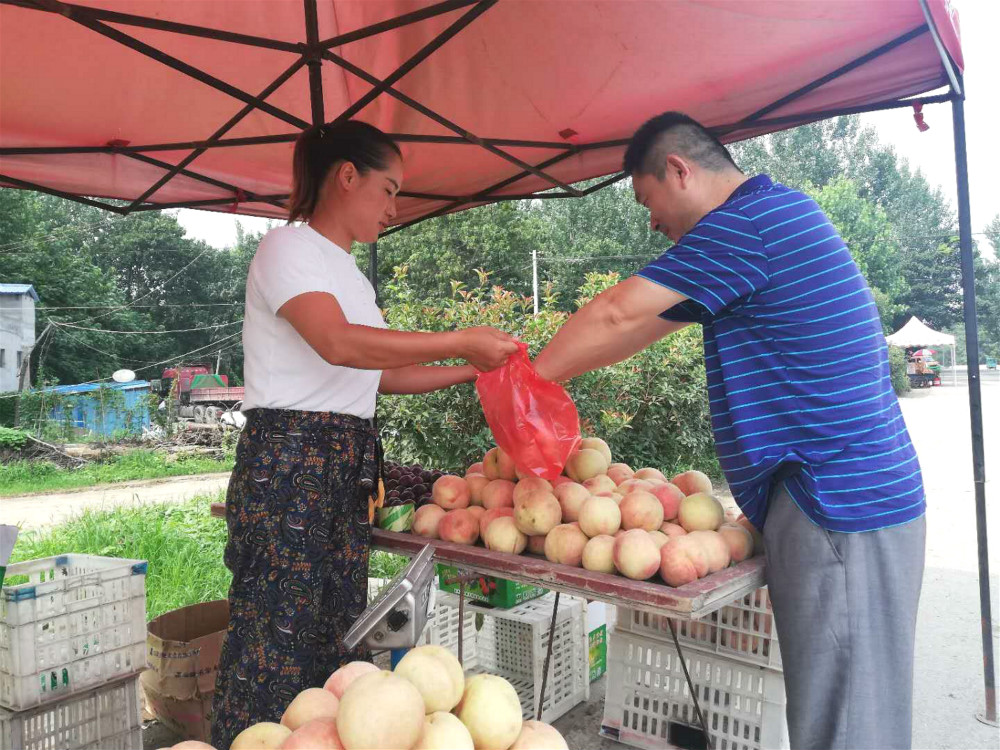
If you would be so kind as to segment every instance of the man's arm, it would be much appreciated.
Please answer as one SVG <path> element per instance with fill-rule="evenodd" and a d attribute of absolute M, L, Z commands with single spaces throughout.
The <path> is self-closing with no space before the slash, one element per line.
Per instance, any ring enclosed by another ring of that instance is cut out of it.
<path fill-rule="evenodd" d="M 633 276 L 600 294 L 571 317 L 534 361 L 537 372 L 548 380 L 563 381 L 589 371 L 625 360 L 665 336 L 683 328 L 690 323 L 664 320 L 658 315 L 687 299 L 684 295 L 638 276 Z"/>

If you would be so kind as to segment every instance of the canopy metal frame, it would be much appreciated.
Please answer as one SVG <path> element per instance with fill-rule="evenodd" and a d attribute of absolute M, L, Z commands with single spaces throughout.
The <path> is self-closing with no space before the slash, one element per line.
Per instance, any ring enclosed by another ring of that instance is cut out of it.
<path fill-rule="evenodd" d="M 18 147 L 0 148 L 0 155 L 113 154 L 162 169 L 164 173 L 139 195 L 123 206 L 90 196 L 70 193 L 0 173 L 0 183 L 50 194 L 122 215 L 166 208 L 207 208 L 258 202 L 287 209 L 287 194 L 262 194 L 203 174 L 189 167 L 205 152 L 218 148 L 293 142 L 303 129 L 326 121 L 321 70 L 329 63 L 370 84 L 371 90 L 337 116 L 335 122 L 355 116 L 379 96 L 389 95 L 455 134 L 451 136 L 392 133 L 398 142 L 460 144 L 482 149 L 518 167 L 521 171 L 469 196 L 400 191 L 400 196 L 442 201 L 446 205 L 385 231 L 383 237 L 425 220 L 473 206 L 510 200 L 571 198 L 585 196 L 624 179 L 621 172 L 585 189 L 567 184 L 546 170 L 570 157 L 592 149 L 621 148 L 626 139 L 578 144 L 481 137 L 396 89 L 393 85 L 494 6 L 499 0 L 444 0 L 425 8 L 326 39 L 318 38 L 317 0 L 303 0 L 305 40 L 290 42 L 52 0 L 0 0 L 4 4 L 57 14 L 242 102 L 245 106 L 203 140 L 139 145 L 112 141 L 102 146 Z M 771 132 L 837 116 L 950 102 L 953 113 L 964 321 L 966 336 L 976 512 L 986 707 L 979 718 L 995 725 L 997 720 L 986 525 L 984 448 L 965 129 L 963 79 L 943 44 L 926 0 L 919 0 L 925 23 L 811 82 L 734 123 L 712 128 L 723 142 L 733 142 L 749 136 L 745 132 Z M 859 106 L 768 117 L 813 91 L 927 33 L 932 36 L 949 84 L 947 93 L 887 100 Z M 145 28 L 298 55 L 282 74 L 255 94 L 237 88 L 124 32 L 119 27 Z M 464 12 L 433 39 L 383 80 L 334 53 L 334 48 L 459 10 Z M 268 102 L 268 98 L 304 66 L 308 69 L 311 115 L 309 122 Z M 224 198 L 169 202 L 152 201 L 157 191 L 179 175 L 232 193 Z M 286 134 L 226 139 L 225 135 L 254 110 L 264 112 L 295 128 Z M 536 147 L 560 152 L 533 165 L 504 150 L 513 147 Z M 529 176 L 540 177 L 550 188 L 506 194 L 497 193 Z M 173 164 L 156 159 L 153 152 L 190 150 L 180 162 Z M 374 244 L 369 258 L 372 280 L 377 286 L 377 258 Z"/>

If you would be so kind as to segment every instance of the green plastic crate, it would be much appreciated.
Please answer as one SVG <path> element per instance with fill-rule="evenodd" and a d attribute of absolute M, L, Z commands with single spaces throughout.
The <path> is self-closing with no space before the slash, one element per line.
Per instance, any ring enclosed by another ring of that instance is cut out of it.
<path fill-rule="evenodd" d="M 478 580 L 467 583 L 465 589 L 466 598 L 498 608 L 508 609 L 522 603 L 542 596 L 548 593 L 547 589 L 514 581 L 487 576 L 481 576 Z M 455 593 L 459 593 L 459 583 L 446 584 L 445 581 L 459 577 L 459 568 L 438 564 L 437 568 L 439 576 L 439 586 L 441 590 Z"/>

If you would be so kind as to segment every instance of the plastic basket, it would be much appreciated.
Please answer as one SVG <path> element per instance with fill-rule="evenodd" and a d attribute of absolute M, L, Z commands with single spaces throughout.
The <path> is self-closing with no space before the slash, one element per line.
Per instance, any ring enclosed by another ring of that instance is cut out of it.
<path fill-rule="evenodd" d="M 689 749 L 706 747 L 680 659 L 673 644 L 618 631 L 610 637 L 605 711 L 600 734 L 620 742 L 652 750 L 678 748 Z M 714 750 L 783 750 L 789 747 L 785 709 L 786 702 L 783 675 L 780 671 L 747 664 L 691 646 L 682 647 L 690 676 L 697 691 L 701 710 L 705 713 Z"/>
<path fill-rule="evenodd" d="M 138 684 L 139 676 L 134 675 L 127 678 L 64 698 L 53 703 L 19 712 L 0 711 L 0 746 L 6 750 L 142 750 L 141 707 Z"/>
<path fill-rule="evenodd" d="M 525 718 L 534 719 L 537 713 L 555 594 L 551 594 L 523 603 L 509 609 L 492 609 L 466 602 L 464 620 L 463 666 L 467 673 L 487 673 L 502 676 L 514 686 L 519 696 Z M 557 618 L 542 714 L 542 721 L 552 722 L 589 697 L 589 649 L 584 601 L 577 598 L 562 595 Z M 456 595 L 440 592 L 434 615 L 425 632 L 425 641 L 446 647 L 457 655 L 458 599 Z"/>
<path fill-rule="evenodd" d="M 742 662 L 780 670 L 782 666 L 781 655 L 767 588 L 762 586 L 741 599 L 712 613 L 700 621 L 673 620 L 678 640 L 682 645 L 692 645 Z M 673 643 L 668 624 L 670 617 L 618 606 L 616 628 L 621 631 Z"/>
<path fill-rule="evenodd" d="M 29 582 L 4 586 L 0 595 L 0 706 L 14 710 L 22 710 L 49 702 L 139 671 L 145 667 L 145 561 L 71 554 L 9 565 L 7 572 L 8 581 L 15 576 L 28 576 Z"/>

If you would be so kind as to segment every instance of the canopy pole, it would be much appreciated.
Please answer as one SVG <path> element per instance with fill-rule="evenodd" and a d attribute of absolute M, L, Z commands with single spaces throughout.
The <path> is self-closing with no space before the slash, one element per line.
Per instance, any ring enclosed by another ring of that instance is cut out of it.
<path fill-rule="evenodd" d="M 377 251 L 378 243 L 377 240 L 369 244 L 369 267 L 368 276 L 371 284 L 375 292 L 376 301 L 378 301 L 378 295 L 379 291 L 378 282 L 378 260 Z"/>
<path fill-rule="evenodd" d="M 952 342 L 951 347 L 953 379 L 953 386 L 957 386 L 957 367 L 956 346 L 954 342 Z"/>
<path fill-rule="evenodd" d="M 985 712 L 976 715 L 982 722 L 997 726 L 997 710 L 991 616 L 991 607 L 985 493 L 985 469 L 984 446 L 974 274 L 964 109 L 963 98 L 957 98 L 952 101 L 953 114 L 963 298 L 967 359 L 974 485 L 976 509 L 978 560 L 985 696 Z"/>

